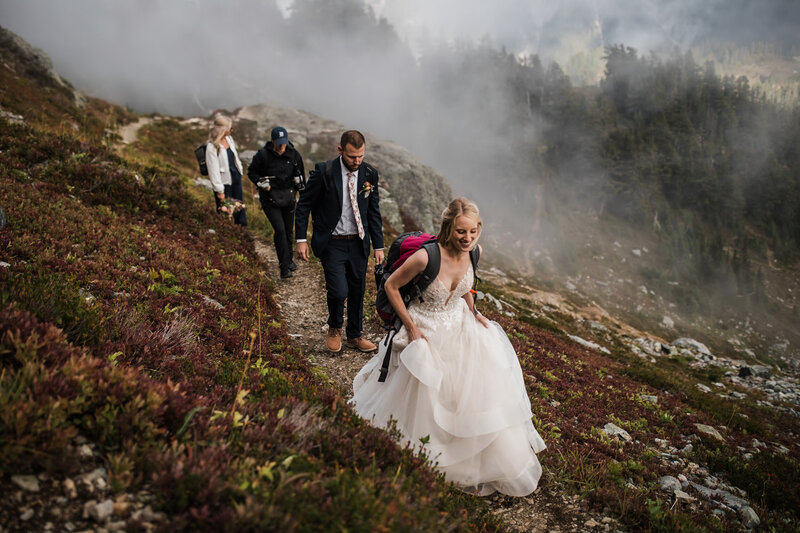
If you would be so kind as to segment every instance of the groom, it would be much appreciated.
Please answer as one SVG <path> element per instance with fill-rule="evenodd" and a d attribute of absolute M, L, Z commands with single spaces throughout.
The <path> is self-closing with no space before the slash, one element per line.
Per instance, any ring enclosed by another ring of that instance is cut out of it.
<path fill-rule="evenodd" d="M 362 336 L 363 306 L 370 242 L 375 250 L 376 265 L 384 260 L 384 248 L 378 189 L 378 170 L 363 161 L 365 152 L 365 138 L 359 131 L 350 130 L 343 133 L 338 148 L 339 158 L 317 164 L 310 174 L 306 187 L 301 191 L 295 214 L 295 234 L 297 238 L 297 255 L 304 261 L 309 261 L 309 251 L 306 239 L 309 214 L 313 217 L 311 248 L 322 264 L 326 283 L 329 327 L 326 340 L 327 349 L 337 354 L 342 348 L 341 330 L 344 320 L 344 305 L 347 300 L 347 323 L 346 330 L 347 344 L 363 352 L 373 351 L 377 346 Z"/>

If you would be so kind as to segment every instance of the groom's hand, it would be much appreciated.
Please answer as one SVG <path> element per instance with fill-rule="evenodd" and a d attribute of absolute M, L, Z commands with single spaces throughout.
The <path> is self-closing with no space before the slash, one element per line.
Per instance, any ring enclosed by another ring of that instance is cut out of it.
<path fill-rule="evenodd" d="M 376 250 L 375 253 L 375 265 L 383 263 L 384 259 L 384 250 Z"/>
<path fill-rule="evenodd" d="M 310 261 L 309 260 L 309 250 L 307 242 L 298 242 L 296 250 L 299 258 L 306 262 Z"/>

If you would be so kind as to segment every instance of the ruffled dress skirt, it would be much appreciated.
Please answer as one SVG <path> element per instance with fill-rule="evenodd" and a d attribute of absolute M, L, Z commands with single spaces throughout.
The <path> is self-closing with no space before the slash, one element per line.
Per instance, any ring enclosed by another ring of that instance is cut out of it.
<path fill-rule="evenodd" d="M 358 414 L 376 426 L 385 427 L 394 420 L 407 445 L 423 451 L 447 479 L 463 490 L 485 496 L 496 491 L 513 496 L 525 496 L 536 490 L 542 471 L 536 454 L 545 449 L 545 444 L 533 425 L 530 405 L 517 356 L 502 328 L 493 321 L 488 329 L 477 321 L 461 297 L 454 302 L 446 302 L 445 308 L 422 305 L 408 309 L 416 323 L 426 337 L 409 343 L 405 328 L 399 331 L 392 343 L 391 362 L 386 382 L 379 382 L 380 367 L 387 348 L 382 341 L 378 353 L 361 370 L 354 380 L 354 395 L 351 402 Z M 439 281 L 439 291 L 447 291 Z"/>

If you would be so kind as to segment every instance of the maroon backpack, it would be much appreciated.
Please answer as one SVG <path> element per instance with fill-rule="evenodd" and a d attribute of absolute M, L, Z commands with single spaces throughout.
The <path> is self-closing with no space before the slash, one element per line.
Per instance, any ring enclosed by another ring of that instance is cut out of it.
<path fill-rule="evenodd" d="M 403 264 L 414 253 L 421 248 L 425 249 L 428 255 L 428 262 L 423 272 L 418 276 L 399 289 L 404 304 L 407 308 L 416 300 L 423 301 L 422 293 L 437 277 L 441 262 L 441 252 L 438 245 L 436 236 L 420 231 L 401 233 L 391 244 L 382 264 L 375 267 L 375 278 L 377 287 L 376 300 L 376 312 L 383 321 L 387 334 L 382 343 L 386 343 L 386 353 L 383 360 L 379 381 L 385 381 L 391 356 L 391 346 L 394 336 L 402 325 L 393 306 L 389 301 L 384 288 L 385 283 L 389 276 Z M 469 252 L 473 270 L 477 279 L 477 267 L 481 249 L 477 247 Z"/>

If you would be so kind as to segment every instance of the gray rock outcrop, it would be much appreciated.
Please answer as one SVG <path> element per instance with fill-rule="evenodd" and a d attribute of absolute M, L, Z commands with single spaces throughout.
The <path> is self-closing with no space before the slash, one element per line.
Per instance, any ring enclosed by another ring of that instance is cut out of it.
<path fill-rule="evenodd" d="M 690 338 L 679 338 L 673 341 L 672 345 L 680 349 L 684 349 L 701 355 L 710 356 L 712 355 L 710 351 L 706 345 L 700 342 Z"/>
<path fill-rule="evenodd" d="M 76 105 L 82 105 L 85 101 L 85 97 L 59 76 L 54 67 L 51 58 L 41 50 L 32 46 L 19 36 L 0 25 L 0 59 L 6 67 L 20 74 L 29 76 L 46 86 L 67 91 L 75 101 Z"/>
<path fill-rule="evenodd" d="M 413 230 L 423 230 L 434 234 L 438 232 L 442 210 L 453 197 L 453 192 L 446 180 L 432 168 L 421 163 L 409 151 L 393 142 L 377 139 L 365 132 L 367 139 L 366 160 L 380 171 L 381 212 L 387 229 L 396 233 Z M 334 121 L 324 119 L 309 113 L 262 104 L 238 109 L 236 118 L 255 122 L 257 141 L 265 142 L 272 127 L 281 125 L 287 128 L 290 138 L 303 156 L 307 172 L 313 169 L 313 164 L 335 157 L 341 133 L 347 128 Z"/>

